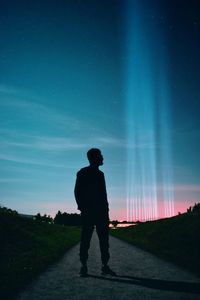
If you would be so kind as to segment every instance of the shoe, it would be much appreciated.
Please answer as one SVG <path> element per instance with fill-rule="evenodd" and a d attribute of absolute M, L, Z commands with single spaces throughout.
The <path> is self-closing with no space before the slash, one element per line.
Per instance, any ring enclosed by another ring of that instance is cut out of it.
<path fill-rule="evenodd" d="M 88 271 L 87 266 L 82 266 L 80 270 L 80 274 L 79 272 L 80 276 L 81 277 L 87 277 L 88 275 Z"/>
<path fill-rule="evenodd" d="M 111 269 L 110 268 L 110 267 L 106 265 L 107 266 L 102 266 L 101 272 L 102 270 L 102 275 L 106 275 L 117 276 L 117 274 Z"/>

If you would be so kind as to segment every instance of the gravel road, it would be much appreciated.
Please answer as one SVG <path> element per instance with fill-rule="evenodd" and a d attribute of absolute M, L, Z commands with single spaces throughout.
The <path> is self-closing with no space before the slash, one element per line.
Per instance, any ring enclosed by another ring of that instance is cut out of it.
<path fill-rule="evenodd" d="M 175 266 L 160 259 L 148 253 L 115 238 L 110 237 L 110 254 L 111 252 L 110 267 L 117 273 L 118 277 L 106 276 L 101 276 L 101 265 L 98 241 L 96 234 L 94 232 L 89 253 L 90 257 L 88 263 L 89 273 L 89 277 L 85 278 L 80 278 L 78 274 L 80 267 L 78 254 L 79 250 L 79 244 L 68 251 L 61 260 L 50 267 L 43 273 L 23 292 L 18 296 L 17 300 L 80 300 L 88 300 L 92 299 L 96 300 L 100 299 L 105 300 L 118 300 L 125 299 L 129 300 L 162 299 L 167 299 L 174 300 L 183 299 L 187 300 L 194 299 L 200 299 L 200 279 L 191 274 L 180 269 Z"/>

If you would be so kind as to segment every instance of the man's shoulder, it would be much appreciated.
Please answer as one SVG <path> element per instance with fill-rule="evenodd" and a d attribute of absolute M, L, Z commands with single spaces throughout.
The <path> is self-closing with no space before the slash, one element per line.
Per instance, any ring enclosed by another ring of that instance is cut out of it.
<path fill-rule="evenodd" d="M 82 175 L 86 174 L 90 172 L 90 169 L 88 165 L 87 167 L 81 168 L 77 173 L 77 175 Z"/>
<path fill-rule="evenodd" d="M 101 175 L 104 176 L 104 175 L 103 171 L 99 170 L 98 170 Z"/>
<path fill-rule="evenodd" d="M 77 173 L 78 176 L 90 174 L 94 173 L 94 168 L 93 170 L 90 166 L 86 166 L 86 167 L 80 169 Z M 96 172 L 102 175 L 104 175 L 104 173 L 100 170 L 98 168 L 97 172 L 95 169 L 95 174 Z"/>

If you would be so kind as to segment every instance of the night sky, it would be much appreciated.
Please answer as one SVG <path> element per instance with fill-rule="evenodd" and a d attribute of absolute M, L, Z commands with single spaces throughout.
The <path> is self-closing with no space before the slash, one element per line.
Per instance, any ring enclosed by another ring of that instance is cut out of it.
<path fill-rule="evenodd" d="M 127 216 L 126 206 L 127 196 L 127 182 L 134 187 L 134 180 L 130 182 L 127 170 L 131 167 L 133 173 L 137 175 L 139 164 L 135 170 L 129 162 L 131 154 L 136 157 L 136 153 L 147 153 L 149 147 L 155 159 L 157 173 L 156 177 L 157 201 L 159 209 L 157 218 L 164 217 L 162 196 L 159 192 L 164 181 L 160 180 L 160 170 L 169 169 L 174 193 L 174 213 L 183 212 L 191 205 L 200 201 L 200 157 L 200 117 L 200 2 L 192 0 L 185 1 L 135 0 L 104 0 L 10 1 L 0 1 L 0 34 L 1 38 L 0 55 L 0 133 L 1 137 L 0 160 L 0 204 L 26 214 L 46 213 L 54 216 L 57 211 L 78 212 L 73 193 L 76 171 L 88 164 L 86 153 L 91 147 L 101 148 L 104 158 L 104 164 L 101 168 L 105 174 L 109 202 L 111 219 L 125 220 Z M 140 93 L 139 89 L 146 89 L 144 103 L 150 103 L 147 86 L 150 81 L 144 78 L 149 74 L 155 74 L 150 78 L 154 93 L 151 99 L 156 98 L 149 110 L 155 121 L 152 125 L 154 144 L 149 144 L 148 136 L 149 124 L 146 117 L 146 125 L 133 127 L 134 122 L 145 124 L 145 114 L 141 110 Z M 138 79 L 134 68 L 127 72 L 128 68 L 137 61 L 137 55 L 133 56 L 134 48 L 140 52 L 140 58 L 143 62 L 142 77 Z M 161 106 L 158 93 L 163 88 L 165 96 L 165 106 Z M 170 152 L 166 162 L 167 168 L 161 160 L 162 153 Z M 130 97 L 127 89 L 127 81 L 136 94 Z M 167 84 L 161 88 L 161 80 L 157 78 L 159 69 L 159 78 L 167 78 Z M 130 144 L 130 132 L 136 136 L 136 129 L 138 138 Z M 135 35 L 144 40 L 130 46 L 131 41 L 136 41 Z M 151 174 L 148 162 L 144 168 L 145 174 Z M 134 110 L 133 119 L 129 111 L 129 107 Z M 138 81 L 137 90 L 133 88 L 136 83 L 135 77 Z"/>

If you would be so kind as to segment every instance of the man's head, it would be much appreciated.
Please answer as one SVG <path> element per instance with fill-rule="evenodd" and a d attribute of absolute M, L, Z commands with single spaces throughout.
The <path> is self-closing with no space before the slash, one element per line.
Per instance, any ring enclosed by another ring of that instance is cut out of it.
<path fill-rule="evenodd" d="M 93 148 L 91 149 L 87 152 L 87 156 L 90 163 L 90 165 L 94 166 L 98 166 L 103 165 L 103 157 L 100 150 L 97 148 Z"/>

